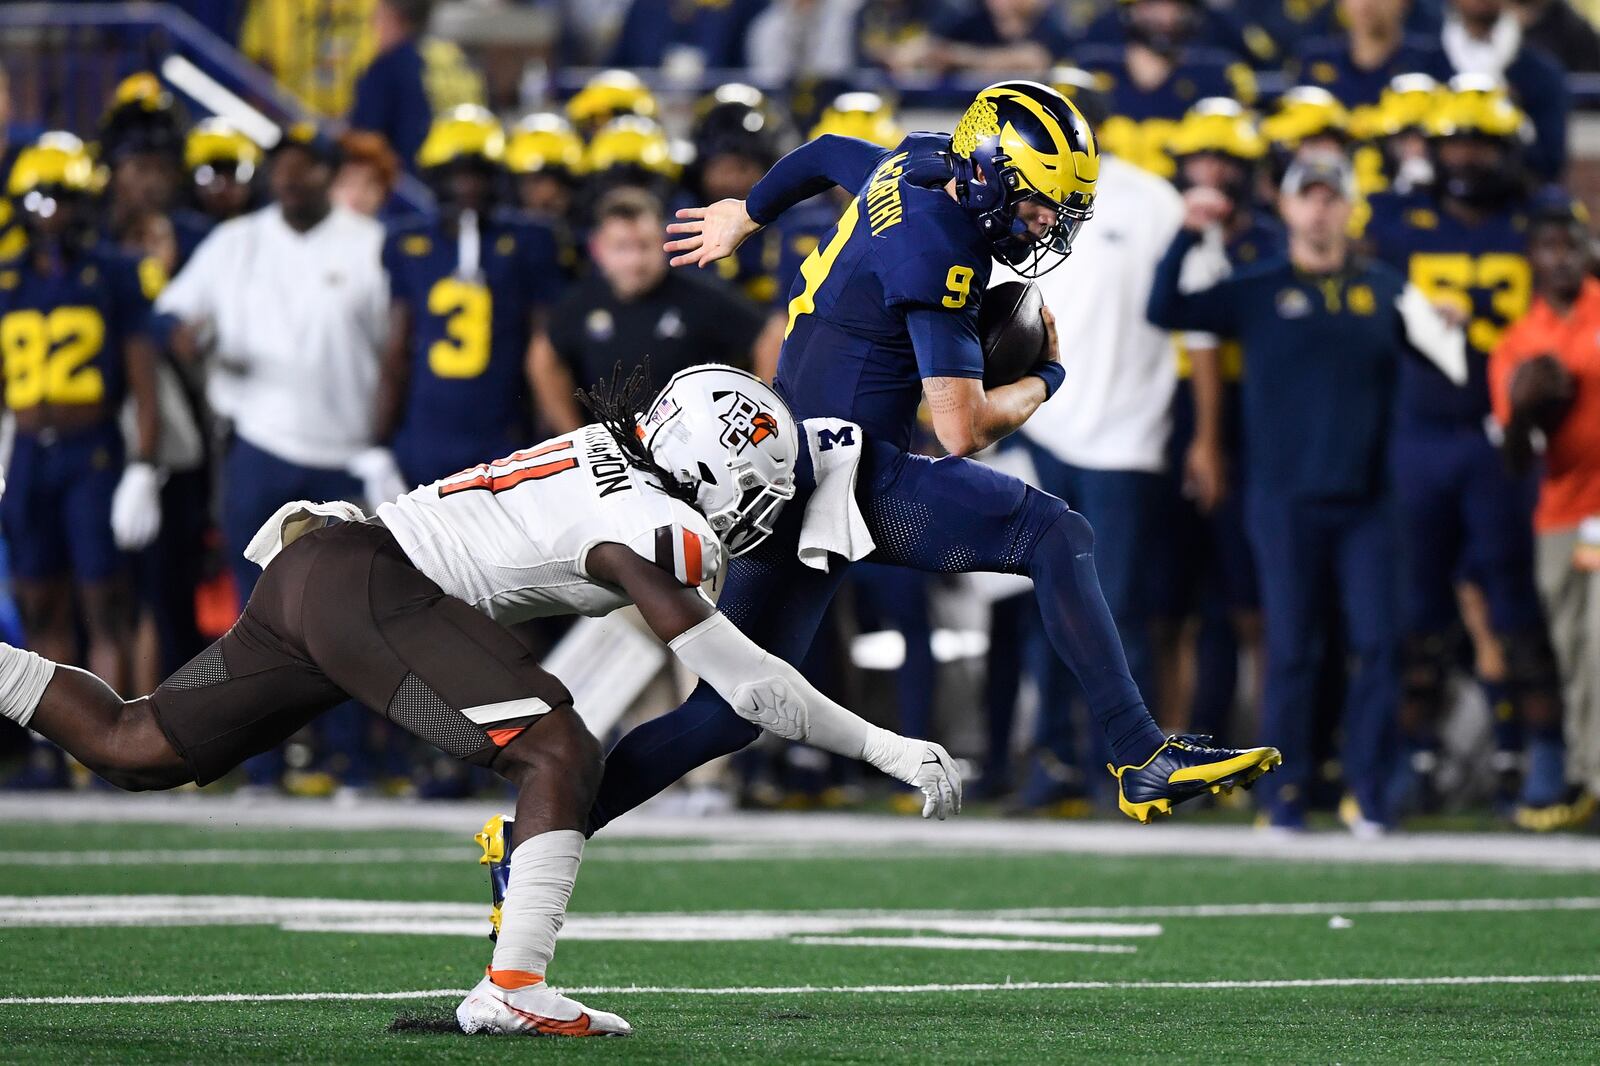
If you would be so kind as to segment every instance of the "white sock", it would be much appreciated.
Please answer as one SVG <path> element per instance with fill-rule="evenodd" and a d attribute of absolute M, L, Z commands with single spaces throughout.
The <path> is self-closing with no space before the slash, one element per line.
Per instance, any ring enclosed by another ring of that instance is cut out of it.
<path fill-rule="evenodd" d="M 491 964 L 491 975 L 499 985 L 509 988 L 522 987 L 539 981 L 547 971 L 575 881 L 585 839 L 582 833 L 573 829 L 544 832 L 521 843 L 512 854 L 508 885 L 501 912 L 501 926 Z"/>
<path fill-rule="evenodd" d="M 34 715 L 45 690 L 55 671 L 56 664 L 32 652 L 0 643 L 0 715 L 26 727 Z"/>

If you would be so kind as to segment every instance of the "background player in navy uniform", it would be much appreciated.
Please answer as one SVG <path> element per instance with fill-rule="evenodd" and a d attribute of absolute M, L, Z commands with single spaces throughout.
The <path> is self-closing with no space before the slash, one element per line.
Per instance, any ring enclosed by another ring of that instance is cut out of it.
<path fill-rule="evenodd" d="M 1335 33 L 1302 41 L 1284 69 L 1290 84 L 1313 84 L 1328 90 L 1349 110 L 1376 103 L 1383 90 L 1396 75 L 1422 72 L 1442 81 L 1449 77 L 1452 71 L 1435 34 L 1407 33 L 1406 20 L 1410 0 L 1340 0 L 1339 6 L 1343 24 Z"/>
<path fill-rule="evenodd" d="M 69 662 L 79 661 L 73 607 L 87 640 L 88 664 L 115 686 L 125 685 L 129 616 L 122 550 L 144 547 L 160 529 L 159 478 L 153 464 L 159 430 L 154 373 L 154 349 L 144 333 L 149 311 L 134 262 L 98 246 L 92 224 L 95 165 L 82 143 L 69 133 L 50 133 L 18 155 L 7 190 L 20 212 L 28 243 L 23 254 L 0 265 L 0 348 L 5 362 L 5 404 L 16 419 L 17 434 L 0 509 L 28 641 L 43 654 Z M 128 456 L 117 420 L 125 397 L 135 400 L 138 431 L 134 453 Z"/>
<path fill-rule="evenodd" d="M 1505 669 L 1480 661 L 1479 672 L 1501 725 L 1499 741 L 1507 764 L 1516 745 L 1512 708 L 1520 711 L 1529 730 L 1529 766 L 1521 800 L 1530 807 L 1559 796 L 1562 779 L 1556 672 L 1534 584 L 1530 483 L 1508 474 L 1488 433 L 1487 357 L 1505 328 L 1526 313 L 1531 297 L 1531 272 L 1525 256 L 1526 199 L 1517 146 L 1524 116 L 1499 93 L 1462 89 L 1459 79 L 1435 106 L 1428 127 L 1436 181 L 1430 193 L 1374 196 L 1367 238 L 1375 253 L 1402 271 L 1435 302 L 1455 307 L 1466 323 L 1471 379 L 1466 389 L 1456 389 L 1430 368 L 1407 363 L 1402 371 L 1394 467 L 1407 527 L 1406 696 L 1403 722 L 1418 770 L 1431 768 L 1458 618 L 1456 585 L 1466 579 L 1482 589 Z"/>
<path fill-rule="evenodd" d="M 256 200 L 254 180 L 263 165 L 262 149 L 233 124 L 222 118 L 211 118 L 196 124 L 186 136 L 184 146 L 184 166 L 189 179 L 194 208 L 178 208 L 173 217 L 183 219 L 185 227 L 203 235 L 217 224 L 252 210 Z"/>
<path fill-rule="evenodd" d="M 1245 508 L 1263 597 L 1267 670 L 1262 723 L 1269 735 L 1283 738 L 1288 759 L 1271 808 L 1272 825 L 1303 829 L 1306 792 L 1311 780 L 1313 711 L 1329 603 L 1337 603 L 1354 665 L 1343 723 L 1345 780 L 1357 806 L 1347 817 L 1356 831 L 1379 832 L 1390 821 L 1385 803 L 1399 680 L 1397 565 L 1398 534 L 1386 458 L 1397 379 L 1412 334 L 1399 302 L 1406 281 L 1389 266 L 1349 255 L 1346 230 L 1355 193 L 1353 174 L 1344 156 L 1330 155 L 1295 161 L 1285 178 L 1279 205 L 1289 229 L 1288 254 L 1242 270 L 1203 292 L 1183 295 L 1178 285 L 1182 262 L 1208 224 L 1220 220 L 1231 206 L 1222 192 L 1204 187 L 1187 191 L 1185 226 L 1158 267 L 1149 307 L 1151 321 L 1168 328 L 1197 329 L 1241 340 L 1245 364 L 1241 403 L 1251 492 Z"/>
<path fill-rule="evenodd" d="M 776 387 L 798 416 L 848 418 L 866 437 L 857 445 L 854 429 L 816 441 L 816 448 L 861 447 L 857 496 L 877 547 L 871 560 L 942 572 L 991 570 L 1031 575 L 1050 642 L 1075 671 L 1115 758 L 1122 810 L 1143 821 L 1186 798 L 1253 780 L 1279 759 L 1275 749 L 1226 750 L 1194 738 L 1163 738 L 1131 678 L 1093 568 L 1093 534 L 1086 521 L 1059 500 L 965 457 L 1017 429 L 1062 381 L 1050 318 L 1049 359 L 1015 383 L 985 390 L 977 310 L 996 255 L 1031 277 L 1062 261 L 1091 211 L 1099 161 L 1088 124 L 1061 94 L 1033 82 L 1007 82 L 982 90 L 952 134 L 914 133 L 889 152 L 866 142 L 828 135 L 788 154 L 758 183 L 749 199 L 686 210 L 668 231 L 682 235 L 667 245 L 677 265 L 712 263 L 791 206 L 835 185 L 858 189 L 825 244 L 806 262 L 794 287 Z M 785 509 L 771 538 L 731 564 L 721 604 L 734 623 L 775 655 L 802 657 L 846 569 L 838 559 L 826 573 L 804 567 L 796 557 L 802 506 Z M 613 749 L 589 828 L 597 829 L 705 761 L 745 746 L 756 736 L 721 698 L 703 684 L 682 707 L 633 731 Z M 919 402 L 926 396 L 936 434 L 951 456 L 936 461 L 907 452 Z"/>
<path fill-rule="evenodd" d="M 396 226 L 386 239 L 383 255 L 392 295 L 391 323 L 379 386 L 376 440 L 388 441 L 407 486 L 428 483 L 481 461 L 483 455 L 507 454 L 530 436 L 532 404 L 525 368 L 536 316 L 554 299 L 562 283 L 555 242 L 547 228 L 518 217 L 497 202 L 503 181 L 504 134 L 497 120 L 483 108 L 464 106 L 439 117 L 419 151 L 418 166 L 434 186 L 441 207 L 437 215 Z"/>
<path fill-rule="evenodd" d="M 348 117 L 351 128 L 381 133 L 410 169 L 435 118 L 461 105 L 484 103 L 485 91 L 482 77 L 454 41 L 427 35 L 434 0 L 381 0 L 373 6 L 373 24 L 378 50 L 354 84 L 354 96 Z"/>
<path fill-rule="evenodd" d="M 1111 114 L 1098 133 L 1109 152 L 1169 179 L 1175 171 L 1166 144 L 1184 114 L 1199 98 L 1231 96 L 1250 107 L 1256 100 L 1255 78 L 1247 65 L 1229 53 L 1192 43 L 1201 26 L 1200 5 L 1194 0 L 1119 0 L 1117 11 L 1124 33 L 1114 41 L 1083 45 L 1074 57 L 1080 67 L 1094 74 L 1109 99 Z"/>
<path fill-rule="evenodd" d="M 685 183 L 705 204 L 729 198 L 742 199 L 780 155 L 778 114 L 763 93 L 751 86 L 736 83 L 723 85 L 697 103 L 693 130 L 694 160 L 687 173 Z M 781 234 L 770 232 L 742 244 L 733 257 L 717 262 L 718 275 L 762 309 L 782 294 L 775 277 L 781 257 Z"/>

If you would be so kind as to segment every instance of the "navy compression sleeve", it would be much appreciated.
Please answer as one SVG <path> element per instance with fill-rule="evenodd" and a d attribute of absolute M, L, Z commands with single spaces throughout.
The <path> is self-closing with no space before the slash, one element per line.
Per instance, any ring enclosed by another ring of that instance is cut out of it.
<path fill-rule="evenodd" d="M 746 210 L 752 220 L 761 225 L 769 225 L 785 210 L 836 185 L 854 191 L 860 188 L 883 151 L 879 146 L 865 140 L 829 134 L 810 141 L 784 156 L 756 184 L 746 200 Z"/>

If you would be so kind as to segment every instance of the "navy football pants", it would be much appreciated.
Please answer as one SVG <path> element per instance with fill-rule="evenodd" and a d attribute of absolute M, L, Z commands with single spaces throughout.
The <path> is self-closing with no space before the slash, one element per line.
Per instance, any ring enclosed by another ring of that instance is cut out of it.
<path fill-rule="evenodd" d="M 1406 566 L 1404 632 L 1411 636 L 1430 636 L 1451 630 L 1458 616 L 1455 585 L 1464 578 L 1482 588 L 1496 634 L 1538 633 L 1544 624 L 1533 575 L 1534 544 L 1531 521 L 1534 489 L 1529 479 L 1512 477 L 1505 469 L 1501 456 L 1480 427 L 1467 425 L 1458 427 L 1409 428 L 1399 432 L 1394 443 L 1394 482 L 1404 515 Z"/>
<path fill-rule="evenodd" d="M 1346 649 L 1353 662 L 1342 723 L 1344 778 L 1368 817 L 1384 818 L 1383 796 L 1395 735 L 1399 681 L 1397 519 L 1388 499 L 1343 501 L 1289 499 L 1254 493 L 1247 506 L 1247 521 L 1254 549 L 1262 600 L 1266 667 L 1261 734 L 1283 750 L 1284 763 L 1274 783 L 1273 820 L 1290 825 L 1299 823 L 1312 773 L 1312 732 L 1318 682 L 1328 635 L 1324 624 L 1335 604 L 1342 618 Z"/>
<path fill-rule="evenodd" d="M 1155 598 L 1153 565 L 1165 483 L 1161 474 L 1126 470 L 1095 470 L 1064 463 L 1043 447 L 1030 441 L 1028 448 L 1041 487 L 1083 514 L 1095 529 L 1097 573 L 1107 605 L 1116 624 L 1132 677 L 1141 692 L 1153 690 L 1154 650 L 1150 628 Z M 1077 765 L 1070 710 L 1077 689 L 1073 675 L 1057 656 L 1047 656 L 1040 681 L 1042 698 L 1035 743 L 1069 765 Z"/>
<path fill-rule="evenodd" d="M 1092 532 L 1086 520 L 1058 499 L 977 462 L 955 457 L 933 460 L 869 440 L 864 443 L 857 494 L 877 547 L 870 560 L 932 572 L 1001 572 L 1031 575 L 1050 642 L 1076 673 L 1090 710 L 1105 729 L 1112 752 L 1123 762 L 1143 762 L 1164 740 L 1129 674 L 1124 654 L 1095 573 Z M 729 619 L 760 646 L 791 663 L 801 662 L 847 567 L 836 558 L 826 573 L 803 566 L 797 558 L 798 535 L 808 493 L 804 488 L 784 510 L 774 534 L 746 556 L 732 561 L 719 607 Z M 607 756 L 605 774 L 589 826 L 591 833 L 662 790 L 693 768 L 752 743 L 761 728 L 739 716 L 703 681 L 684 705 L 631 731 Z M 800 485 L 812 483 L 807 451 L 801 448 Z"/>

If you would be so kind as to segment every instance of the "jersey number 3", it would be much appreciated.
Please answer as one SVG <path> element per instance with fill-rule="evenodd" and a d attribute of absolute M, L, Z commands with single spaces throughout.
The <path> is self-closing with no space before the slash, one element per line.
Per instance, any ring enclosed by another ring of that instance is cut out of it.
<path fill-rule="evenodd" d="M 578 459 L 569 455 L 556 458 L 549 457 L 573 450 L 572 440 L 564 440 L 517 452 L 488 464 L 482 464 L 445 479 L 439 484 L 438 493 L 441 498 L 460 492 L 478 490 L 496 494 L 530 481 L 541 480 L 577 467 Z"/>
<path fill-rule="evenodd" d="M 482 374 L 489 366 L 491 327 L 491 297 L 488 288 L 479 283 L 448 276 L 434 284 L 428 293 L 428 312 L 444 319 L 446 339 L 436 341 L 428 348 L 429 368 L 440 378 L 473 378 Z"/>

